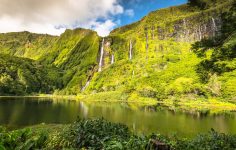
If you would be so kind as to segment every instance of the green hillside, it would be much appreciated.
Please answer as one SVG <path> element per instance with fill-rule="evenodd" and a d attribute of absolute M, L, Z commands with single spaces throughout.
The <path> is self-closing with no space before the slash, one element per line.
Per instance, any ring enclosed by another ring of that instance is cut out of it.
<path fill-rule="evenodd" d="M 0 55 L 0 94 L 3 95 L 26 95 L 30 93 L 50 93 L 58 87 L 60 87 L 60 74 L 58 74 L 58 69 L 54 67 L 43 66 L 32 60 L 25 58 L 20 58 L 18 57 L 1 54 Z"/>
<path fill-rule="evenodd" d="M 45 55 L 48 51 L 52 49 L 52 47 L 57 39 L 59 37 L 49 35 L 37 34 L 32 33 L 28 32 L 12 32 L 14 33 L 10 33 L 0 34 L 0 53 L 1 53 L 22 57 L 28 58 L 36 60 Z"/>
<path fill-rule="evenodd" d="M 236 38 L 234 34 L 235 28 L 235 2 L 231 1 L 218 1 L 213 5 L 206 4 L 204 8 L 189 4 L 159 10 L 151 13 L 145 17 L 140 21 L 130 25 L 116 29 L 109 36 L 105 38 L 105 50 L 103 70 L 101 73 L 97 73 L 93 78 L 88 89 L 86 90 L 87 94 L 96 93 L 86 97 L 85 99 L 111 99 L 125 99 L 129 101 L 143 101 L 152 99 L 157 100 L 171 106 L 175 103 L 184 109 L 189 109 L 190 105 L 195 109 L 204 109 L 208 107 L 213 107 L 218 109 L 216 105 L 222 105 L 227 109 L 235 109 L 235 107 L 225 101 L 235 102 L 235 88 L 233 87 L 235 78 L 235 42 Z M 112 55 L 114 55 L 115 64 L 111 64 Z M 220 71 L 214 69 L 214 66 L 223 69 Z M 132 58 L 129 57 L 132 52 Z M 199 103 L 202 106 L 198 107 Z"/>
<path fill-rule="evenodd" d="M 90 30 L 80 29 L 76 29 L 74 30 L 67 30 L 58 38 L 51 51 L 45 57 L 41 57 L 40 62 L 46 65 L 52 64 L 62 70 L 63 76 L 62 80 L 63 88 L 59 90 L 59 94 L 76 94 L 80 92 L 82 88 L 86 83 L 87 80 L 93 73 L 96 67 L 99 48 L 99 38 L 96 32 Z"/>
<path fill-rule="evenodd" d="M 235 104 L 236 64 L 236 55 L 235 48 L 236 42 L 235 29 L 236 25 L 235 12 L 236 5 L 234 0 L 215 0 L 207 1 L 203 0 L 195 1 L 190 0 L 188 4 L 162 9 L 152 12 L 139 21 L 135 23 L 113 30 L 109 36 L 104 38 L 104 40 L 93 31 L 84 29 L 66 30 L 61 36 L 55 36 L 35 34 L 27 32 L 0 34 L 0 46 L 1 62 L 15 61 L 6 66 L 1 63 L 1 78 L 12 78 L 20 88 L 14 88 L 10 83 L 7 87 L 11 90 L 20 90 L 20 92 L 2 92 L 4 95 L 17 93 L 18 94 L 47 93 L 51 93 L 63 95 L 77 95 L 82 99 L 143 101 L 155 101 L 164 102 L 166 106 L 178 105 L 184 109 L 204 109 L 210 107 L 216 109 L 220 106 L 227 110 L 236 109 Z M 26 84 L 22 81 L 19 69 L 7 71 L 3 68 L 13 68 L 19 64 L 24 73 L 29 71 L 34 72 L 26 75 L 25 80 L 32 83 Z M 104 47 L 104 53 L 101 58 L 101 47 Z M 201 104 L 201 108 L 194 104 Z M 98 72 L 100 66 L 102 71 Z M 4 85 L 6 83 L 1 83 L 0 86 Z M 44 82 L 43 87 L 40 82 Z M 46 74 L 52 74 L 50 77 Z M 26 63 L 29 67 L 25 67 Z"/>
<path fill-rule="evenodd" d="M 35 80 L 31 82 L 32 78 L 37 78 L 34 74 L 30 74 L 25 80 L 33 83 L 29 89 L 33 87 L 34 90 L 25 91 L 25 89 L 17 88 L 26 92 L 20 92 L 14 93 L 18 95 L 24 94 L 39 93 L 51 93 L 59 91 L 60 94 L 77 94 L 85 84 L 87 79 L 92 73 L 90 70 L 96 67 L 97 61 L 97 56 L 99 48 L 99 38 L 96 33 L 90 30 L 80 29 L 76 29 L 74 30 L 67 30 L 59 37 L 47 35 L 42 35 L 26 32 L 12 33 L 0 34 L 0 54 L 4 56 L 3 62 L 7 62 L 11 60 L 16 60 L 15 64 L 11 64 L 11 63 L 6 66 L 2 62 L 0 65 L 1 68 L 9 67 L 17 67 L 17 63 L 22 66 L 23 72 L 31 71 L 41 69 L 37 66 L 41 67 L 43 71 L 47 72 L 46 68 L 56 68 L 57 72 L 53 72 L 57 75 L 52 78 L 58 84 L 44 83 L 49 87 L 54 87 L 47 90 L 44 90 L 44 87 L 40 87 L 37 85 L 40 80 Z M 33 63 L 31 67 L 34 69 L 25 67 L 23 63 L 27 63 L 32 62 L 38 64 L 36 67 Z M 0 74 L 5 74 L 5 70 L 1 70 Z M 27 58 L 21 60 L 20 57 Z M 17 70 L 16 69 L 13 74 L 16 74 Z M 2 92 L 6 94 L 4 95 L 9 93 Z"/>

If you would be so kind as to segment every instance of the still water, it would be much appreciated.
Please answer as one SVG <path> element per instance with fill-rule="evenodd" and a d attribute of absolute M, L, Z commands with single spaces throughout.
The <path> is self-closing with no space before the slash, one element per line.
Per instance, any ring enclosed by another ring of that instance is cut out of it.
<path fill-rule="evenodd" d="M 192 137 L 199 133 L 206 133 L 212 128 L 219 132 L 236 134 L 236 114 L 226 115 L 216 115 L 218 116 L 206 115 L 202 116 L 196 115 L 192 115 L 184 113 L 171 111 L 160 107 L 140 106 L 133 103 L 124 103 L 120 102 L 115 103 L 97 102 L 82 102 L 58 99 L 42 98 L 22 98 L 6 97 L 4 98 L 0 98 L 0 125 L 9 127 L 10 128 L 19 128 L 42 123 L 57 124 L 65 124 L 74 122 L 78 116 L 82 118 L 100 118 L 102 117 L 110 121 L 122 123 L 130 127 L 134 132 L 146 134 L 153 133 L 159 133 L 167 135 L 176 134 L 183 137 Z"/>

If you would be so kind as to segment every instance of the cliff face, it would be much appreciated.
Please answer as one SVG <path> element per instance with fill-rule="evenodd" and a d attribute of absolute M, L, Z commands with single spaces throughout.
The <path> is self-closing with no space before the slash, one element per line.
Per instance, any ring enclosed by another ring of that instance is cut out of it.
<path fill-rule="evenodd" d="M 222 26 L 223 26 L 222 16 L 224 13 L 229 11 L 232 6 L 232 1 L 222 1 L 222 3 L 208 9 L 204 10 L 188 5 L 183 5 L 159 10 L 151 13 L 138 22 L 119 28 L 118 28 L 111 32 L 110 36 L 104 39 L 107 42 L 109 42 L 108 46 L 105 51 L 104 60 L 108 59 L 111 63 L 113 56 L 116 61 L 125 59 L 125 60 L 129 59 L 130 55 L 130 43 L 132 44 L 134 57 L 140 55 L 149 55 L 147 51 L 161 51 L 166 49 L 165 41 L 171 41 L 188 43 L 192 43 L 206 39 L 210 39 L 215 37 L 221 35 Z M 110 64 L 104 62 L 103 66 L 107 66 Z M 149 57 L 155 57 L 154 55 Z"/>
<path fill-rule="evenodd" d="M 58 38 L 57 36 L 53 36 L 44 34 L 36 34 L 28 32 L 24 31 L 26 32 L 22 32 L 4 33 L 0 34 L 0 53 L 2 53 L 16 56 L 21 57 L 28 58 L 36 60 L 43 56 L 43 55 L 47 54 L 48 50 L 50 50 L 55 43 Z"/>
<path fill-rule="evenodd" d="M 157 27 L 158 35 L 158 39 L 160 40 L 164 40 L 173 39 L 178 42 L 194 42 L 199 41 L 203 39 L 215 37 L 221 33 L 220 30 L 221 30 L 222 22 L 221 18 L 218 16 L 210 16 L 206 19 L 208 20 L 201 21 L 201 17 L 196 16 L 196 17 L 185 18 L 182 20 L 181 20 L 174 22 L 173 28 L 173 32 L 169 32 L 165 30 L 167 29 L 161 27 Z M 194 24 L 193 22 L 197 20 L 199 20 L 199 22 Z"/>
<path fill-rule="evenodd" d="M 204 96 L 208 92 L 212 94 L 210 89 L 215 86 L 209 85 L 212 83 L 201 83 L 199 75 L 197 71 L 200 62 L 205 60 L 207 58 L 199 58 L 191 51 L 191 44 L 204 39 L 213 39 L 216 37 L 220 36 L 225 25 L 225 13 L 232 11 L 231 9 L 233 1 L 228 1 L 224 0 L 217 4 L 206 9 L 202 9 L 189 5 L 185 5 L 159 10 L 151 13 L 138 22 L 113 30 L 110 35 L 104 39 L 105 42 L 102 68 L 104 68 L 102 72 L 95 74 L 90 83 L 89 87 L 84 91 L 91 92 L 95 92 L 122 91 L 129 94 L 129 99 L 135 99 L 138 97 L 151 97 L 159 99 L 172 99 L 170 98 L 177 95 L 190 99 L 196 99 L 200 96 Z M 210 78 L 214 78 L 213 73 L 209 73 Z M 208 60 L 211 56 L 211 53 L 208 53 Z M 224 85 L 225 81 L 222 81 L 222 85 Z M 115 63 L 110 63 L 115 61 Z"/>
<path fill-rule="evenodd" d="M 0 56 L 4 56 L 4 58 L 10 58 L 14 56 L 32 59 L 33 63 L 39 64 L 40 68 L 45 68 L 45 71 L 48 66 L 52 66 L 57 68 L 58 71 L 55 75 L 55 71 L 48 75 L 53 77 L 56 76 L 57 83 L 54 85 L 48 85 L 54 88 L 48 88 L 52 91 L 46 91 L 50 92 L 57 89 L 63 94 L 74 94 L 78 93 L 85 84 L 88 77 L 91 76 L 91 71 L 96 67 L 97 63 L 97 59 L 99 48 L 99 38 L 96 32 L 89 30 L 79 28 L 74 30 L 67 30 L 60 36 L 54 36 L 37 34 L 26 32 L 12 33 L 0 34 Z M 38 91 L 34 90 L 34 92 L 45 91 L 45 90 L 37 86 Z M 4 70 L 0 70 L 0 77 L 4 74 Z M 17 81 L 17 70 L 13 73 Z M 9 64 L 7 67 L 11 67 Z M 0 68 L 2 65 L 0 63 Z"/>

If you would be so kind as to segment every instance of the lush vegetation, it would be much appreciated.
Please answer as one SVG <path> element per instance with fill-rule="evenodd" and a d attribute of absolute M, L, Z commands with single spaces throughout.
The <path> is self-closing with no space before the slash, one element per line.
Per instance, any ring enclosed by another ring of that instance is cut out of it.
<path fill-rule="evenodd" d="M 36 62 L 32 60 L 25 58 L 21 58 L 13 56 L 6 55 L 4 54 L 0 54 L 0 95 L 25 95 L 31 93 L 49 93 L 56 89 L 58 87 L 60 87 L 60 74 L 58 74 L 58 69 L 55 67 L 43 66 Z"/>
<path fill-rule="evenodd" d="M 46 64 L 53 64 L 58 67 L 62 71 L 63 75 L 62 80 L 62 88 L 54 92 L 57 94 L 68 95 L 72 94 L 75 95 L 81 92 L 82 87 L 85 85 L 89 77 L 93 75 L 96 70 L 97 60 L 99 48 L 99 38 L 96 32 L 88 30 L 82 29 L 77 29 L 73 30 L 66 30 L 60 37 L 54 47 L 52 51 L 50 51 L 47 57 L 42 57 L 40 60 L 41 63 Z"/>
<path fill-rule="evenodd" d="M 98 72 L 98 61 L 100 56 L 101 38 L 94 31 L 83 29 L 67 30 L 60 36 L 54 36 L 25 32 L 0 34 L 0 95 L 24 95 L 44 93 L 44 94 L 77 95 L 77 99 L 88 100 L 123 101 L 133 101 L 145 103 L 153 103 L 158 102 L 172 109 L 174 105 L 182 110 L 192 111 L 215 112 L 236 111 L 236 10 L 236 4 L 234 0 L 189 0 L 188 4 L 159 10 L 152 12 L 138 22 L 113 30 L 109 36 L 105 38 L 102 72 Z M 76 149 L 155 149 L 160 144 L 175 150 L 201 149 L 235 149 L 236 136 L 217 133 L 213 130 L 206 134 L 200 135 L 193 139 L 182 139 L 175 137 L 167 137 L 157 134 L 147 136 L 135 135 L 125 125 L 108 122 L 102 119 L 90 120 L 80 119 L 72 125 L 42 125 L 30 128 L 13 131 L 8 131 L 4 128 L 0 128 L 0 150 L 11 149 L 61 149 L 65 148 Z M 112 55 L 115 62 L 111 64 Z M 82 90 L 88 82 L 88 87 Z"/>
<path fill-rule="evenodd" d="M 42 93 L 47 94 L 53 93 L 62 94 L 77 94 L 85 84 L 89 76 L 92 75 L 97 63 L 97 55 L 99 48 L 99 39 L 96 33 L 92 31 L 83 29 L 77 29 L 73 30 L 68 30 L 59 37 L 57 37 L 46 35 L 39 35 L 27 32 L 14 33 L 0 34 L 0 69 L 1 67 L 0 74 L 1 79 L 0 86 L 0 95 L 22 95 Z"/>
<path fill-rule="evenodd" d="M 30 58 L 36 60 L 48 53 L 52 46 L 55 42 L 57 38 L 56 36 L 47 35 L 30 33 L 31 32 L 16 32 L 10 33 L 0 34 L 0 53 L 12 55 L 20 57 Z"/>
<path fill-rule="evenodd" d="M 189 4 L 153 11 L 141 20 L 133 24 L 115 29 L 105 40 L 102 72 L 97 72 L 98 68 L 98 62 L 100 55 L 101 39 L 94 31 L 83 29 L 67 30 L 60 36 L 40 35 L 27 32 L 0 34 L 0 40 L 1 70 L 0 74 L 1 78 L 0 86 L 1 90 L 1 95 L 18 95 L 38 93 L 50 93 L 64 95 L 77 95 L 81 99 L 113 100 L 142 101 L 158 101 L 164 103 L 168 106 L 172 105 L 176 105 L 180 106 L 184 109 L 192 109 L 201 110 L 204 104 L 204 110 L 215 108 L 223 111 L 236 110 L 235 99 L 235 56 L 235 25 L 235 1 L 231 0 L 189 0 Z M 114 55 L 115 63 L 111 65 L 111 59 Z M 130 59 L 130 50 L 132 53 L 132 59 Z M 83 89 L 88 82 L 89 86 Z"/>
<path fill-rule="evenodd" d="M 140 21 L 136 23 L 123 27 L 114 30 L 106 40 L 107 45 L 104 50 L 109 54 L 104 57 L 105 64 L 102 72 L 95 74 L 90 84 L 85 93 L 85 100 L 97 97 L 96 99 L 113 99 L 115 90 L 118 100 L 125 99 L 129 101 L 136 101 L 155 100 L 161 102 L 170 107 L 174 105 L 186 110 L 203 110 L 214 109 L 214 111 L 236 110 L 235 105 L 230 103 L 235 101 L 235 88 L 233 87 L 235 78 L 235 20 L 235 2 L 231 1 L 217 1 L 214 4 L 207 1 L 207 7 L 202 8 L 196 7 L 196 4 L 191 4 L 154 11 Z M 111 65 L 111 54 L 114 54 L 116 62 Z M 129 58 L 130 45 L 132 44 L 132 59 Z M 203 31 L 206 27 L 208 31 Z M 120 96 L 117 95 L 120 91 Z"/>
<path fill-rule="evenodd" d="M 161 146 L 166 149 L 170 148 L 174 150 L 205 149 L 211 150 L 222 149 L 233 150 L 236 146 L 236 135 L 229 135 L 218 133 L 213 130 L 206 134 L 201 134 L 196 137 L 192 139 L 183 139 L 175 137 L 168 137 L 158 134 L 154 134 L 146 136 L 142 135 L 136 135 L 131 132 L 127 127 L 121 124 L 117 124 L 108 122 L 103 119 L 88 120 L 78 119 L 78 121 L 70 125 L 41 125 L 34 127 L 12 131 L 8 131 L 4 128 L 0 128 L 0 149 L 4 150 L 7 149 L 22 149 L 26 150 L 33 149 L 136 149 L 138 150 L 143 149 L 150 150 L 155 149 Z"/>

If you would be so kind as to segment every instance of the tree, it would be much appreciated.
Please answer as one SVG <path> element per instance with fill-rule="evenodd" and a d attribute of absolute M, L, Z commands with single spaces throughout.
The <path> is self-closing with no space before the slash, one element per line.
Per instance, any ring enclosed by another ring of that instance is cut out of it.
<path fill-rule="evenodd" d="M 205 9 L 207 5 L 207 2 L 204 0 L 188 0 L 188 3 L 192 6 L 196 6 L 202 9 Z"/>

